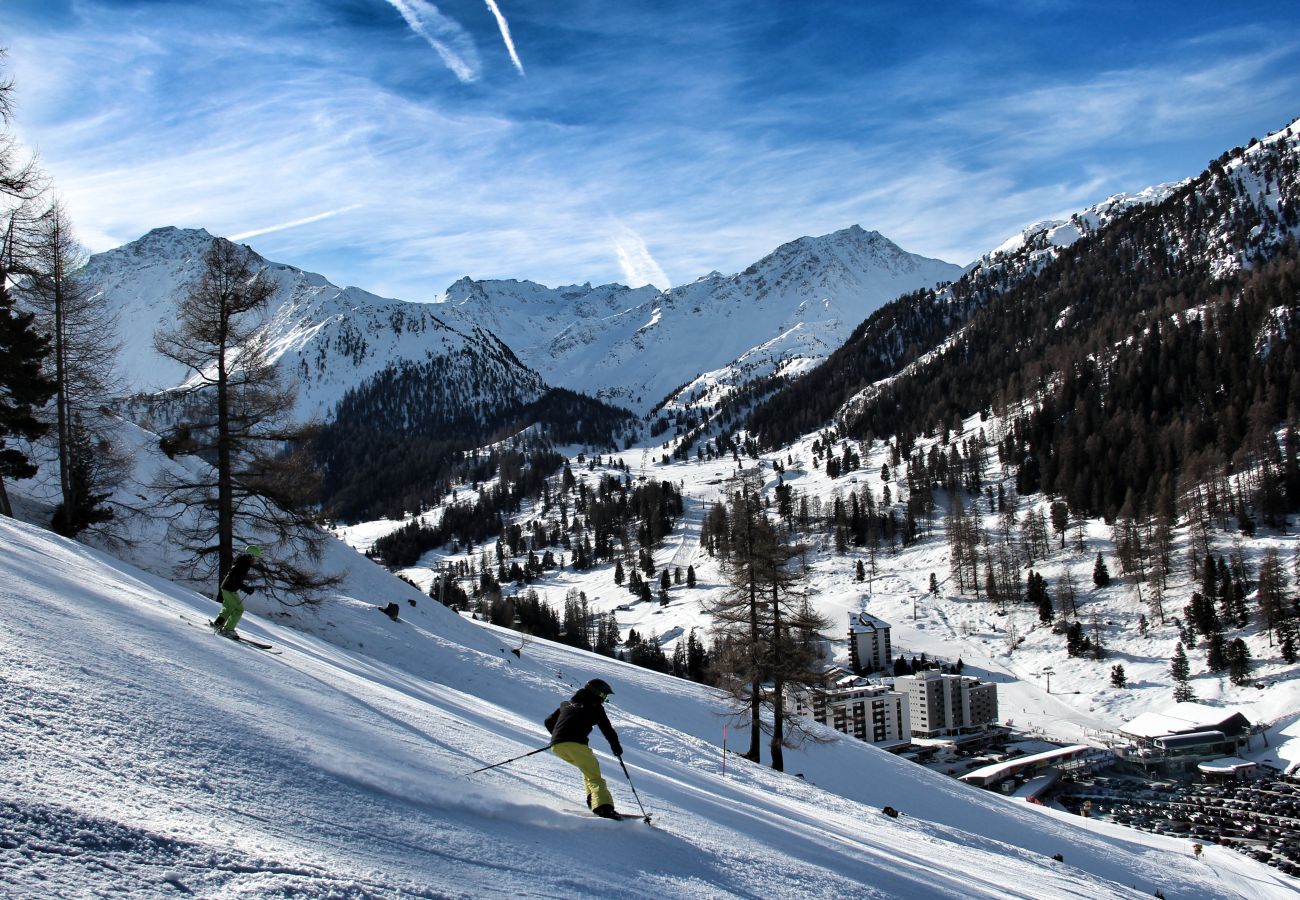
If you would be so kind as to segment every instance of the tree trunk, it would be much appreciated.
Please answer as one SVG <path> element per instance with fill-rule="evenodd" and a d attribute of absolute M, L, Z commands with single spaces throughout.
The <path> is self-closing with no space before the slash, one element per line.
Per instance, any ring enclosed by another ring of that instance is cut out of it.
<path fill-rule="evenodd" d="M 751 660 L 752 671 L 750 706 L 750 746 L 744 757 L 756 763 L 761 761 L 760 741 L 761 737 L 762 678 L 758 658 L 760 640 L 758 594 L 755 569 L 752 512 L 749 507 L 749 496 L 746 488 L 742 499 L 746 524 L 746 563 L 749 575 Z"/>
<path fill-rule="evenodd" d="M 783 706 L 784 680 L 778 676 L 774 680 L 773 703 L 774 723 L 772 737 L 770 744 L 771 752 L 771 768 L 777 771 L 784 771 L 783 755 L 784 735 L 784 711 Z"/>
<path fill-rule="evenodd" d="M 216 357 L 217 367 L 217 407 L 216 411 L 218 435 L 217 441 L 218 545 L 218 585 L 234 563 L 233 532 L 234 507 L 233 498 L 229 395 L 226 333 L 225 320 L 228 314 L 226 310 L 222 310 L 222 332 Z"/>

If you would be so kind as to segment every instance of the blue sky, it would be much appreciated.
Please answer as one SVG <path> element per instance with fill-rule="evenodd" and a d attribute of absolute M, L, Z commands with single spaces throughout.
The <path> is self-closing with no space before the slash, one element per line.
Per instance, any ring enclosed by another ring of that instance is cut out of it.
<path fill-rule="evenodd" d="M 83 241 L 98 252 L 162 225 L 198 227 L 248 242 L 266 256 L 392 297 L 430 300 L 458 277 L 532 279 L 552 286 L 585 282 L 680 284 L 713 271 L 736 272 L 787 240 L 861 224 L 915 252 L 964 264 L 1032 222 L 1068 213 L 1114 194 L 1197 174 L 1213 156 L 1300 117 L 1300 3 L 1151 3 L 1054 0 L 948 3 L 709 0 L 2 0 L 0 36 L 17 89 L 17 129 L 64 195 Z"/>

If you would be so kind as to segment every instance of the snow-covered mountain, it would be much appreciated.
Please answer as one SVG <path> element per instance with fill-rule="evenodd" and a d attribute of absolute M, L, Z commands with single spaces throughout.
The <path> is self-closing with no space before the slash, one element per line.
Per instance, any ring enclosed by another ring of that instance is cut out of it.
<path fill-rule="evenodd" d="M 355 287 L 339 288 L 320 275 L 255 257 L 254 262 L 278 287 L 270 305 L 267 328 L 271 356 L 298 386 L 297 416 L 301 419 L 327 416 L 348 389 L 394 365 L 444 359 L 450 372 L 464 375 L 447 379 L 463 386 L 473 382 L 487 386 L 478 397 L 459 392 L 459 402 L 526 403 L 539 397 L 545 387 L 538 375 L 525 367 L 492 333 L 469 321 L 454 327 L 439 317 L 435 306 L 383 298 Z M 155 391 L 181 384 L 191 373 L 152 350 L 153 333 L 174 318 L 177 302 L 202 277 L 203 257 L 214 237 L 203 229 L 159 228 L 126 245 L 91 257 L 81 276 L 103 295 L 107 307 L 117 312 L 124 349 L 119 363 L 129 391 Z"/>
<path fill-rule="evenodd" d="M 1150 187 L 1135 193 L 1124 192 L 1110 196 L 1100 203 L 1073 214 L 1063 220 L 1046 220 L 1032 224 L 984 255 L 968 268 L 973 272 L 986 272 L 993 275 L 1006 273 L 1023 276 L 1037 272 L 1064 249 L 1136 208 L 1161 203 L 1186 182 L 1172 182 Z"/>
<path fill-rule="evenodd" d="M 299 416 L 327 416 L 345 389 L 404 361 L 419 363 L 435 356 L 463 358 L 465 366 L 492 370 L 479 381 L 500 384 L 503 395 L 532 400 L 546 384 L 585 393 L 644 413 L 675 388 L 711 370 L 730 365 L 752 376 L 798 360 L 821 360 L 867 315 L 901 293 L 954 278 L 962 271 L 955 265 L 907 253 L 882 236 L 855 226 L 827 236 L 792 240 L 738 275 L 713 274 L 663 293 L 650 286 L 634 289 L 617 284 L 550 288 L 528 281 L 456 281 L 433 305 L 383 298 L 354 287 L 339 288 L 320 275 L 256 257 L 279 288 L 272 302 L 268 330 L 272 354 L 300 385 Z M 123 373 L 130 391 L 151 391 L 177 385 L 189 374 L 152 351 L 152 334 L 175 314 L 176 302 L 201 277 L 202 257 L 213 237 L 205 231 L 161 227 L 122 247 L 92 257 L 82 274 L 118 313 L 124 338 Z"/>
<path fill-rule="evenodd" d="M 482 323 L 552 384 L 577 390 L 644 413 L 678 387 L 712 371 L 729 366 L 751 378 L 783 367 L 819 361 L 842 343 L 856 325 L 877 308 L 905 292 L 947 281 L 961 274 L 960 266 L 908 253 L 882 235 L 854 226 L 828 235 L 792 240 L 738 274 L 711 273 L 691 283 L 660 292 L 652 287 L 630 289 L 617 285 L 546 288 L 530 282 L 459 280 L 442 297 L 439 312 L 452 322 Z"/>

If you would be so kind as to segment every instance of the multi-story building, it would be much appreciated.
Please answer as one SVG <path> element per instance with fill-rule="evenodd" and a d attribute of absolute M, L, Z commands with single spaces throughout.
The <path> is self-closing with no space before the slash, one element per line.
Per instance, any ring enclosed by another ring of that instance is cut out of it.
<path fill-rule="evenodd" d="M 849 613 L 849 646 L 852 664 L 855 673 L 883 671 L 893 672 L 893 660 L 890 636 L 891 625 L 865 612 Z"/>
<path fill-rule="evenodd" d="M 979 678 L 928 671 L 912 676 L 901 676 L 893 680 L 895 690 L 907 696 L 912 734 L 925 737 L 958 733 L 962 730 L 996 722 L 998 718 L 996 684 L 980 683 Z"/>
<path fill-rule="evenodd" d="M 870 743 L 907 742 L 910 735 L 909 710 L 906 696 L 878 683 L 872 683 L 862 678 L 844 679 L 837 687 L 808 694 L 797 694 L 795 700 L 796 714 L 814 717 L 816 721 Z"/>

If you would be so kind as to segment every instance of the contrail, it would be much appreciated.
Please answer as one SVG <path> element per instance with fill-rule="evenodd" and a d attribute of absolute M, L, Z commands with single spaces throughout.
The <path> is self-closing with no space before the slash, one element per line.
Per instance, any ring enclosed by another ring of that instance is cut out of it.
<path fill-rule="evenodd" d="M 612 237 L 619 263 L 629 287 L 637 287 L 649 284 L 662 290 L 672 287 L 671 281 L 651 254 L 645 242 L 637 232 L 621 222 L 613 219 L 612 224 L 615 231 Z"/>
<path fill-rule="evenodd" d="M 415 33 L 424 38 L 462 83 L 477 81 L 477 53 L 467 32 L 453 20 L 444 15 L 431 3 L 426 0 L 388 0 Z M 447 39 L 460 47 L 459 53 L 447 44 Z"/>
<path fill-rule="evenodd" d="M 291 221 L 256 229 L 229 236 L 229 240 L 236 242 L 257 236 L 284 230 L 319 221 L 360 207 L 365 204 L 357 203 L 351 205 Z"/>
<path fill-rule="evenodd" d="M 517 53 L 512 39 L 507 21 L 494 0 L 486 0 L 486 4 L 496 19 L 498 23 L 503 39 L 513 63 L 521 75 L 526 75 L 524 68 Z"/>

